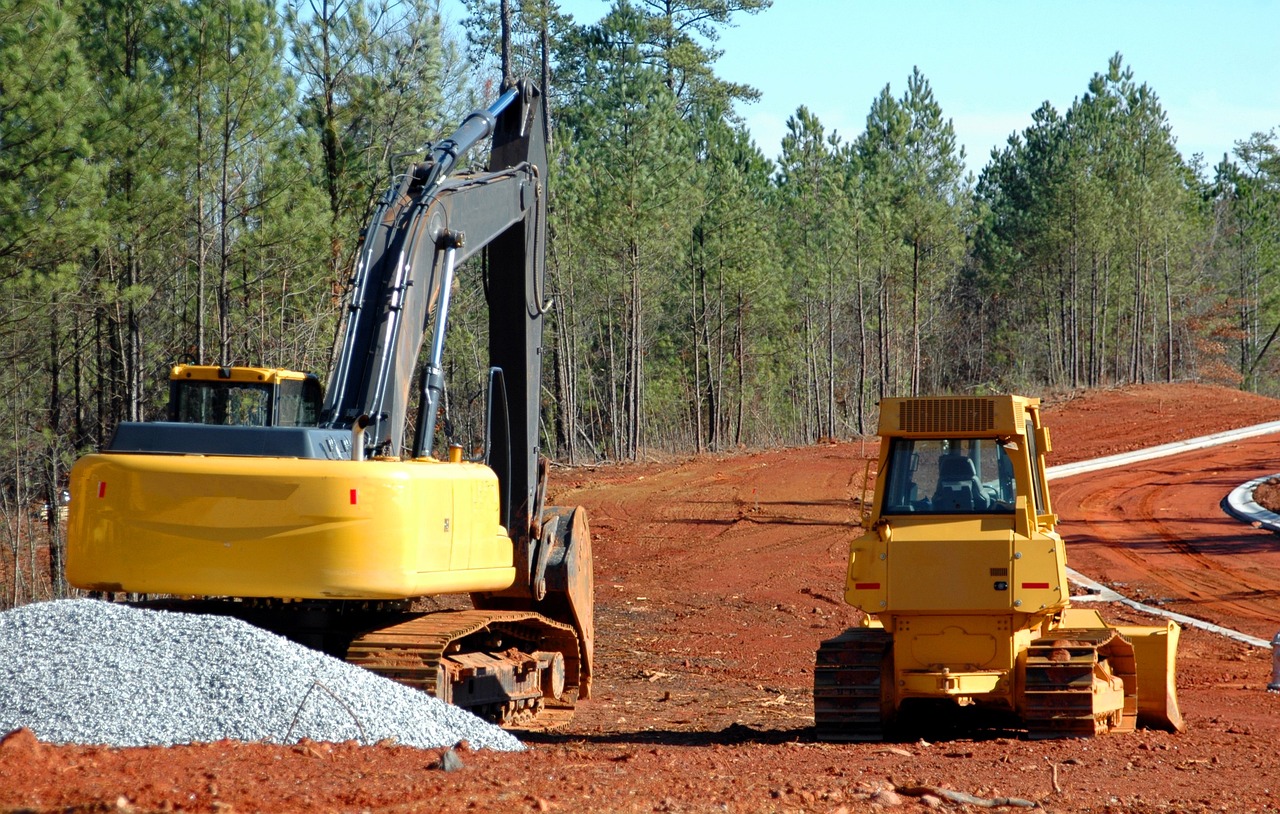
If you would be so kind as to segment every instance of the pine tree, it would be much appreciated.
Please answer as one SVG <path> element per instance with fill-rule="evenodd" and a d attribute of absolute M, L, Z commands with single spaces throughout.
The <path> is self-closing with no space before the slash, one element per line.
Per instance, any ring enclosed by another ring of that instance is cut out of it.
<path fill-rule="evenodd" d="M 0 4 L 0 188 L 0 323 L 3 327 L 3 368 L 0 379 L 11 424 L 0 440 L 5 486 L 0 492 L 0 512 L 6 521 L 0 556 L 10 580 L 0 604 L 8 605 L 67 593 L 62 571 L 64 547 L 59 508 L 68 466 L 83 436 L 66 394 L 76 391 L 73 325 L 80 305 L 75 266 L 97 234 L 93 207 L 100 197 L 100 178 L 89 137 L 93 87 L 78 47 L 79 36 L 72 9 L 44 0 L 3 0 Z M 47 571 L 36 570 L 35 547 L 48 545 Z M 33 517 L 28 506 L 43 506 Z"/>
<path fill-rule="evenodd" d="M 694 161 L 686 126 L 660 74 L 644 65 L 634 44 L 645 22 L 625 5 L 604 19 L 589 35 L 593 51 L 585 63 L 588 89 L 578 105 L 561 112 L 563 148 L 569 152 L 559 185 L 580 208 L 560 207 L 560 217 L 571 226 L 556 235 L 585 247 L 598 275 L 600 304 L 594 329 L 597 353 L 622 362 L 621 368 L 609 367 L 600 386 L 608 405 L 602 416 L 613 455 L 634 459 L 646 443 L 646 426 L 650 420 L 649 375 L 665 371 L 669 349 L 661 322 L 671 311 L 664 299 L 671 294 L 672 270 L 680 267 L 681 241 L 692 229 L 692 220 L 701 205 L 698 190 L 690 184 Z M 671 380 L 658 379 L 656 415 L 670 415 Z"/>

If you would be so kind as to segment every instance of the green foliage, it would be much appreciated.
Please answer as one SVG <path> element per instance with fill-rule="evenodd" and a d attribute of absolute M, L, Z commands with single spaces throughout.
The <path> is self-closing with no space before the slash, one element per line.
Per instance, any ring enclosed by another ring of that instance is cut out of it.
<path fill-rule="evenodd" d="M 76 46 L 78 35 L 73 16 L 62 4 L 37 0 L 5 0 L 0 3 L 0 280 L 9 280 L 34 267 L 45 267 L 77 251 L 92 237 L 95 229 L 89 204 L 96 198 L 100 174 L 92 163 L 93 147 L 87 136 L 88 112 L 92 109 L 91 78 Z"/>
<path fill-rule="evenodd" d="M 1220 296 L 1197 299 L 1196 318 L 1205 335 L 1198 347 L 1223 381 L 1240 382 L 1253 389 L 1271 394 L 1278 393 L 1276 375 L 1278 368 L 1272 353 L 1280 325 L 1280 216 L 1280 138 L 1275 131 L 1254 134 L 1236 143 L 1237 163 L 1225 159 L 1217 166 L 1213 184 L 1204 191 L 1212 207 L 1213 239 L 1221 248 L 1209 256 L 1207 283 L 1231 295 L 1224 302 Z"/>
<path fill-rule="evenodd" d="M 544 448 L 565 459 L 641 457 L 653 448 L 679 451 L 804 442 L 869 432 L 882 395 L 1070 387 L 1198 378 L 1280 393 L 1280 143 L 1275 131 L 1252 134 L 1210 171 L 1182 160 L 1157 93 L 1116 55 L 1062 108 L 1046 103 L 970 178 L 943 104 L 920 69 L 870 99 L 862 131 L 837 135 L 801 105 L 779 145 L 756 146 L 736 115 L 756 91 L 716 72 L 718 33 L 743 15 L 766 11 L 770 0 L 615 0 L 599 21 L 574 21 L 552 0 L 510 0 L 513 69 L 549 86 L 554 137 L 546 188 L 549 199 Z M 16 480 L 0 497 L 11 507 L 57 489 L 75 453 L 105 442 L 117 421 L 155 416 L 163 406 L 167 366 L 174 361 L 243 362 L 326 371 L 358 241 L 373 202 L 427 141 L 448 133 L 468 108 L 497 94 L 498 0 L 469 0 L 464 33 L 445 31 L 433 0 L 298 0 L 278 9 L 266 1 L 0 0 L 0 266 L 3 385 L 15 429 L 0 444 L 0 460 Z M 447 412 L 466 441 L 478 435 L 487 328 L 483 268 L 461 269 L 450 323 Z M 454 43 L 464 36 L 479 67 L 469 75 Z M 51 574 L 37 591 L 57 590 Z"/>
<path fill-rule="evenodd" d="M 1194 176 L 1178 154 L 1159 99 L 1149 85 L 1137 83 L 1117 53 L 1063 117 L 1046 104 L 1034 116 L 1032 126 L 993 156 L 976 189 L 988 212 L 975 240 L 976 273 L 966 281 L 971 300 L 999 303 L 984 325 L 1023 324 L 1032 330 L 1007 333 L 1010 358 L 1034 359 L 1029 378 L 1060 387 L 1175 379 L 1194 374 L 1203 338 L 1195 335 L 1200 299 L 1196 292 L 1204 261 L 1205 216 Z M 999 378 L 999 371 L 990 370 L 983 377 Z"/>
<path fill-rule="evenodd" d="M 605 308 L 592 315 L 582 334 L 592 352 L 608 354 L 622 363 L 609 372 L 610 403 L 620 404 L 609 419 L 610 455 L 632 457 L 639 453 L 647 426 L 646 390 L 654 368 L 645 362 L 670 348 L 659 342 L 662 316 L 670 312 L 675 276 L 682 264 L 683 240 L 672 240 L 673 235 L 688 235 L 701 202 L 697 186 L 693 184 L 694 158 L 688 125 L 679 115 L 675 98 L 656 71 L 645 65 L 635 42 L 643 21 L 625 8 L 604 18 L 590 39 L 591 51 L 584 63 L 586 89 L 577 106 L 561 110 L 558 140 L 565 143 L 566 156 L 557 211 L 568 227 L 556 235 L 581 246 L 601 285 L 607 287 Z"/>
<path fill-rule="evenodd" d="M 953 286 L 964 258 L 971 209 L 968 182 L 962 176 L 963 152 L 957 152 L 953 124 L 945 118 L 926 78 L 915 68 L 900 99 L 895 99 L 887 85 L 872 103 L 866 129 L 853 146 L 859 159 L 857 181 L 867 209 L 868 260 L 875 270 L 875 286 L 878 297 L 877 355 L 880 393 L 935 391 L 953 385 L 947 374 L 955 357 L 965 351 L 962 327 L 967 327 L 967 320 L 937 307 L 951 298 Z"/>
<path fill-rule="evenodd" d="M 371 204 L 387 185 L 389 174 L 406 153 L 422 151 L 428 140 L 456 123 L 442 115 L 444 97 L 455 90 L 443 76 L 447 54 L 441 35 L 439 14 L 428 0 L 360 0 L 322 4 L 319 8 L 295 2 L 286 9 L 285 24 L 291 39 L 291 59 L 301 87 L 303 126 L 317 138 L 321 152 L 323 181 L 333 222 L 333 240 L 343 248 L 334 259 L 336 269 L 350 265 L 353 237 L 366 218 Z"/>

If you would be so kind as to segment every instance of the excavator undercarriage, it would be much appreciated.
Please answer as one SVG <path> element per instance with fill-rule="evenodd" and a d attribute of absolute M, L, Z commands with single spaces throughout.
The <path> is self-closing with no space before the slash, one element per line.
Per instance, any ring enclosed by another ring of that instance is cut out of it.
<path fill-rule="evenodd" d="M 499 725 L 515 728 L 553 728 L 570 720 L 575 703 L 590 695 L 590 653 L 583 651 L 583 639 L 573 627 L 533 612 L 470 609 L 410 611 L 408 602 L 274 601 L 164 599 L 132 602 L 137 607 L 174 612 L 234 617 L 451 703 Z"/>
<path fill-rule="evenodd" d="M 503 726 L 548 728 L 566 722 L 575 701 L 587 691 L 583 683 L 582 656 L 574 629 L 537 614 L 512 611 L 465 610 L 427 614 L 359 635 L 348 645 L 346 660 L 398 682 L 419 689 Z"/>

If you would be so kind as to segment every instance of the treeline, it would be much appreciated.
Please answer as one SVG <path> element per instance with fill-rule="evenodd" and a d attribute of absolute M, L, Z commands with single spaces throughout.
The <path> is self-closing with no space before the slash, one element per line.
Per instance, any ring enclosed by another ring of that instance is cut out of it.
<path fill-rule="evenodd" d="M 324 373 L 329 368 L 359 229 L 394 171 L 497 93 L 504 40 L 511 70 L 548 88 L 553 122 L 544 449 L 560 460 L 632 459 L 657 449 L 679 451 L 807 442 L 874 431 L 875 405 L 882 395 L 1063 388 L 1196 378 L 1275 394 L 1278 368 L 1269 352 L 1280 329 L 1280 143 L 1275 132 L 1245 135 L 1218 164 L 1181 156 L 1158 97 L 1116 54 L 1062 112 L 1047 103 L 971 176 L 949 120 L 921 70 L 870 99 L 863 132 L 838 135 L 801 106 L 780 145 L 756 145 L 733 112 L 757 92 L 715 72 L 717 33 L 742 15 L 766 12 L 770 0 L 615 0 L 597 21 L 572 20 L 551 0 L 466 0 L 467 19 L 446 27 L 434 0 L 161 0 L 0 0 L 0 341 L 4 341 L 0 385 L 10 417 L 0 448 L 8 603 L 57 590 L 58 566 L 37 561 L 33 539 L 61 540 L 56 505 L 73 458 L 106 442 L 117 422 L 159 416 L 170 363 L 266 364 Z M 460 427 L 476 398 L 484 356 L 482 274 L 464 272 L 450 326 L 449 406 Z"/>

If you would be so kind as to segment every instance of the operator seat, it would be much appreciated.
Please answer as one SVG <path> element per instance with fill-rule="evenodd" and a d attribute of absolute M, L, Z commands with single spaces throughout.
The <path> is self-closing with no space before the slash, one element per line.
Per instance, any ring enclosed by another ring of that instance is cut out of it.
<path fill-rule="evenodd" d="M 957 454 L 946 454 L 939 458 L 939 481 L 932 501 L 934 511 L 971 511 L 975 509 L 986 509 L 989 504 L 977 475 L 973 461 L 968 457 Z"/>

